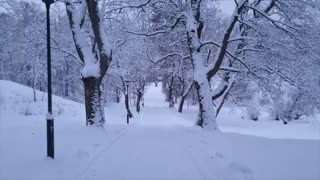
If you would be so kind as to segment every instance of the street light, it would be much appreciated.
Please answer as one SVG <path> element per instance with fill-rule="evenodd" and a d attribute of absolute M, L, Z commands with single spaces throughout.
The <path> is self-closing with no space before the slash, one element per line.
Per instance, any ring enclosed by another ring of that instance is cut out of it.
<path fill-rule="evenodd" d="M 54 118 L 52 114 L 52 90 L 51 83 L 52 85 L 51 78 L 51 56 L 50 37 L 50 5 L 54 3 L 54 0 L 42 0 L 43 3 L 45 3 L 46 7 L 47 35 L 47 66 L 48 86 L 48 112 L 46 118 L 47 122 L 46 127 L 47 125 L 47 157 L 54 159 Z"/>

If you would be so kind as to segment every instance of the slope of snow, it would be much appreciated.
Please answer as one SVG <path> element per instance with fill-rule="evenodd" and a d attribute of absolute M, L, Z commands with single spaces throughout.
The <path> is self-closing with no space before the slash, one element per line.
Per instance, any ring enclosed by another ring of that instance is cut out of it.
<path fill-rule="evenodd" d="M 224 132 L 229 132 L 247 135 L 258 136 L 267 138 L 278 139 L 305 139 L 320 140 L 320 114 L 310 117 L 302 117 L 301 119 L 297 120 L 290 121 L 286 126 L 280 121 L 270 120 L 270 117 L 267 115 L 262 116 L 259 121 L 255 121 L 244 118 L 240 118 L 245 115 L 244 111 L 239 108 L 225 105 L 222 109 L 217 119 L 220 130 Z M 198 111 L 196 107 L 190 107 L 190 109 L 186 108 L 187 110 L 182 115 L 184 119 L 192 122 L 197 118 L 197 111 Z"/>
<path fill-rule="evenodd" d="M 260 123 L 240 120 L 244 122 L 237 122 L 235 113 L 226 111 L 219 121 L 222 131 L 229 131 L 234 133 L 225 133 L 204 131 L 193 124 L 196 113 L 193 106 L 182 114 L 177 113 L 174 109 L 169 109 L 163 100 L 160 88 L 149 87 L 145 99 L 146 107 L 142 108 L 141 114 L 135 114 L 130 124 L 126 125 L 126 116 L 124 104 L 107 103 L 106 108 L 106 128 L 91 128 L 85 127 L 84 105 L 57 97 L 53 97 L 55 121 L 55 160 L 46 159 L 46 134 L 45 129 L 46 99 L 44 95 L 44 101 L 33 102 L 32 89 L 7 81 L 0 81 L 0 179 L 76 179 L 218 179 L 302 179 L 320 179 L 320 140 L 306 140 L 315 138 L 314 134 L 301 131 L 317 131 L 316 123 L 312 128 L 304 124 L 293 124 L 287 127 L 277 124 L 271 124 L 266 121 Z M 40 101 L 43 93 L 38 92 Z M 238 133 L 256 135 L 254 136 L 242 135 Z M 295 129 L 298 135 L 293 134 Z M 269 138 L 258 137 L 256 136 L 264 136 Z"/>

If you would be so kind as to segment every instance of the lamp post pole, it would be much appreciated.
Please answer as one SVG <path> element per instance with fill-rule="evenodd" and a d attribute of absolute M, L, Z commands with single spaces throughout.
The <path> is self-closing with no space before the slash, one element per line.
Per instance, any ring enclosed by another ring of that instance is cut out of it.
<path fill-rule="evenodd" d="M 47 139 L 47 157 L 54 159 L 54 118 L 52 114 L 52 89 L 51 70 L 51 54 L 50 35 L 50 6 L 53 2 L 54 4 L 54 0 L 41 0 L 45 3 L 46 7 L 46 11 L 47 31 L 47 67 L 48 87 L 48 112 L 46 117 Z"/>

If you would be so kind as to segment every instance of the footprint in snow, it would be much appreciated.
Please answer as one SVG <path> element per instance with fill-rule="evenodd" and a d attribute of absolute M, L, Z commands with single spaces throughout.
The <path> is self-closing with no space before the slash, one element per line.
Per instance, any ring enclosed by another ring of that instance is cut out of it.
<path fill-rule="evenodd" d="M 237 179 L 247 180 L 251 180 L 253 179 L 252 174 L 253 174 L 251 170 L 247 167 L 243 165 L 236 163 L 232 162 L 231 164 L 230 162 L 227 169 L 229 169 L 232 175 L 233 176 L 239 178 Z"/>
<path fill-rule="evenodd" d="M 216 152 L 216 157 L 220 158 L 224 158 L 224 155 L 222 153 L 218 152 Z"/>
<path fill-rule="evenodd" d="M 76 154 L 77 157 L 81 159 L 86 159 L 90 157 L 90 154 L 86 151 L 82 150 L 78 150 Z"/>

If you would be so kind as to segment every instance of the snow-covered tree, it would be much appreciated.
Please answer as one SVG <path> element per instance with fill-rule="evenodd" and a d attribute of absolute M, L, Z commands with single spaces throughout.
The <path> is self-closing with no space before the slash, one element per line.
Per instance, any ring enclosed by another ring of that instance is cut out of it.
<path fill-rule="evenodd" d="M 75 2 L 71 0 L 66 0 L 65 3 L 68 17 L 77 53 L 79 58 L 83 64 L 83 68 L 81 71 L 81 75 L 84 85 L 85 95 L 86 117 L 88 125 L 103 126 L 105 121 L 103 100 L 102 92 L 100 86 L 112 60 L 112 50 L 106 38 L 105 30 L 100 7 L 98 1 L 94 0 L 82 0 L 79 2 Z M 86 25 L 89 26 L 85 30 Z"/>

